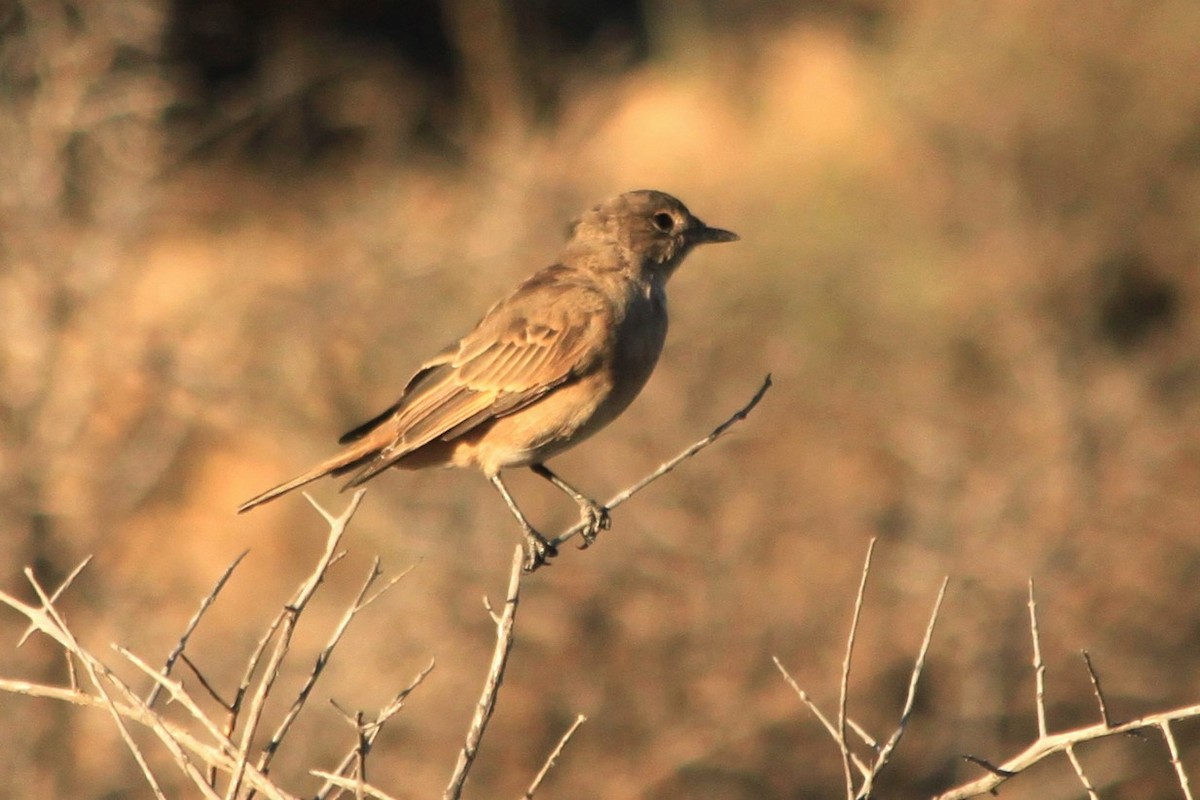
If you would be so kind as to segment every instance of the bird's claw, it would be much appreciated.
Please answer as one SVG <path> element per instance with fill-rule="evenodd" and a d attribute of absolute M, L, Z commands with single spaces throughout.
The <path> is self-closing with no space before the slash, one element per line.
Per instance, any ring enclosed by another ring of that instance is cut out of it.
<path fill-rule="evenodd" d="M 581 532 L 582 541 L 578 549 L 586 549 L 594 543 L 600 531 L 609 530 L 612 524 L 609 509 L 595 502 L 581 507 L 581 519 L 584 526 Z"/>
<path fill-rule="evenodd" d="M 527 558 L 523 568 L 524 573 L 532 573 L 540 567 L 548 564 L 550 559 L 558 555 L 558 550 L 553 544 L 538 532 L 532 529 L 526 532 L 527 548 Z"/>

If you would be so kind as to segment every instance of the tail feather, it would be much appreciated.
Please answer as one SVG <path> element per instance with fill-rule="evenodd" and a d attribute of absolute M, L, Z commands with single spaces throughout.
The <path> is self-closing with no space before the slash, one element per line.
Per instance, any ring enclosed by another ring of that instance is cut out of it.
<path fill-rule="evenodd" d="M 327 475 L 339 475 L 356 468 L 372 459 L 378 451 L 378 446 L 370 443 L 365 443 L 335 455 L 301 474 L 250 499 L 237 508 L 237 513 L 241 514 Z"/>

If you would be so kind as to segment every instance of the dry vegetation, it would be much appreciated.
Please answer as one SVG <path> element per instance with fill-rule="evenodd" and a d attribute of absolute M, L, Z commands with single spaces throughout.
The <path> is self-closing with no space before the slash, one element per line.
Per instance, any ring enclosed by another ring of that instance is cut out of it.
<path fill-rule="evenodd" d="M 22 0 L 0 10 L 0 586 L 34 605 L 24 566 L 51 590 L 89 553 L 94 559 L 57 604 L 85 648 L 107 656 L 114 641 L 158 666 L 217 577 L 244 548 L 250 551 L 188 644 L 223 691 L 236 686 L 263 629 L 323 551 L 326 528 L 299 497 L 235 519 L 236 503 L 328 451 L 338 433 L 388 403 L 419 359 L 461 332 L 500 291 L 554 255 L 568 216 L 601 197 L 643 185 L 677 193 L 705 220 L 740 232 L 740 245 L 694 255 L 672 284 L 673 331 L 656 377 L 622 420 L 556 465 L 601 497 L 627 485 L 740 405 L 768 371 L 777 385 L 745 426 L 614 514 L 614 530 L 527 580 L 503 694 L 468 784 L 468 797 L 519 796 L 577 714 L 587 715 L 538 797 L 765 798 L 843 796 L 844 762 L 779 674 L 773 655 L 826 712 L 838 708 L 848 614 L 868 540 L 880 539 L 848 683 L 849 716 L 872 732 L 896 726 L 938 581 L 951 578 L 906 734 L 876 786 L 880 797 L 927 797 L 988 774 L 968 753 L 997 766 L 1033 742 L 1043 713 L 1049 733 L 1096 724 L 1096 699 L 1079 649 L 1090 651 L 1114 723 L 1200 701 L 1200 314 L 1200 8 L 1189 2 L 939 2 L 631 4 L 587 36 L 529 5 L 511 18 L 485 0 L 400 5 L 419 20 L 371 18 L 375 3 L 320 6 L 129 0 L 71 5 Z M 502 586 L 518 532 L 479 476 L 447 472 L 383 476 L 362 502 L 343 558 L 294 632 L 295 652 L 318 653 L 378 552 L 387 574 L 414 569 L 349 629 L 272 771 L 302 792 L 321 786 L 306 770 L 342 759 L 354 732 L 336 709 L 382 709 L 435 657 L 438 664 L 373 746 L 370 781 L 399 797 L 429 797 L 445 789 L 496 635 L 478 597 Z M 0 796 L 97 797 L 144 792 L 145 782 L 110 717 L 47 700 L 0 695 Z M 1074 754 L 1102 798 L 1182 797 L 1180 780 L 1154 732 L 1079 745 Z M 64 684 L 60 647 L 36 635 L 20 649 L 0 648 L 0 677 Z M 1057 756 L 1003 785 L 1004 797 L 1050 799 L 1085 794 L 1070 760 Z M 567 526 L 576 512 L 537 479 L 513 485 L 546 528 Z M 1171 726 L 1184 766 L 1200 760 L 1200 722 Z M 1036 580 L 1043 673 L 1030 668 L 1029 578 Z M 281 672 L 277 719 L 313 667 L 301 659 Z M 109 660 L 144 698 L 150 681 L 120 657 Z M 157 764 L 167 796 L 186 795 L 186 778 Z M 28 620 L 6 612 L 0 634 L 15 643 Z M 319 486 L 321 504 L 341 508 L 333 486 Z"/>

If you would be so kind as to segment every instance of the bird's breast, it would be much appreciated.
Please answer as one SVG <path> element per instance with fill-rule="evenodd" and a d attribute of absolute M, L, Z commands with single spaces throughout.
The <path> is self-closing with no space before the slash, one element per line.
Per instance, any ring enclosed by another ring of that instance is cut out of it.
<path fill-rule="evenodd" d="M 626 307 L 624 316 L 616 327 L 616 339 L 612 364 L 613 388 L 606 402 L 606 410 L 611 410 L 613 418 L 626 408 L 641 390 L 654 370 L 664 345 L 668 323 L 665 295 L 660 287 L 652 285 L 634 293 Z"/>
<path fill-rule="evenodd" d="M 588 371 L 551 390 L 542 398 L 517 412 L 498 419 L 478 438 L 471 436 L 470 460 L 489 472 L 508 467 L 523 466 L 545 460 L 581 442 L 608 424 L 629 406 L 648 380 L 662 351 L 667 329 L 666 306 L 661 290 L 635 293 L 631 286 L 627 301 L 615 309 L 612 334 L 604 353 Z"/>

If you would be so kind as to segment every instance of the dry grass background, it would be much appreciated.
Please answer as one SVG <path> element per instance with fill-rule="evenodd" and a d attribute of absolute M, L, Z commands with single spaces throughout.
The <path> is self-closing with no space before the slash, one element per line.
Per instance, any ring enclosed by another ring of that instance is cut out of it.
<path fill-rule="evenodd" d="M 894 719 L 939 577 L 952 578 L 915 722 L 880 794 L 919 797 L 975 774 L 961 752 L 1002 760 L 1035 731 L 1024 592 L 1029 575 L 1038 581 L 1051 728 L 1094 722 L 1095 706 L 1077 650 L 1092 651 L 1117 719 L 1200 699 L 1200 314 L 1200 9 L 1190 2 L 651 3 L 573 51 L 545 46 L 534 3 L 508 18 L 497 4 L 464 0 L 438 5 L 452 69 L 407 60 L 388 36 L 435 7 L 410 5 L 373 35 L 333 25 L 379 6 L 283 7 L 135 0 L 67 6 L 29 0 L 0 18 L 0 517 L 3 585 L 18 588 L 25 563 L 52 581 L 89 552 L 96 560 L 63 606 L 94 646 L 117 640 L 151 660 L 165 653 L 211 582 L 242 548 L 252 551 L 193 645 L 208 672 L 235 680 L 252 640 L 322 547 L 323 523 L 299 497 L 235 519 L 237 502 L 327 453 L 338 433 L 390 402 L 418 361 L 469 326 L 497 294 L 555 254 L 567 219 L 592 202 L 632 187 L 675 192 L 705 220 L 740 232 L 741 244 L 696 254 L 672 283 L 673 329 L 657 375 L 621 421 L 556 464 L 580 485 L 606 497 L 724 418 L 772 371 L 777 385 L 755 416 L 728 439 L 615 514 L 613 532 L 526 581 L 523 619 L 499 710 L 469 786 L 474 797 L 517 795 L 577 712 L 589 716 L 541 794 L 547 797 L 765 798 L 841 796 L 840 759 L 775 671 L 772 654 L 826 704 L 834 697 L 849 609 L 867 539 L 881 537 L 852 686 L 852 715 L 881 729 Z M 377 747 L 372 782 L 402 797 L 427 797 L 444 786 L 485 670 L 493 630 L 478 598 L 501 593 L 517 531 L 489 486 L 472 473 L 388 475 L 373 484 L 351 533 L 351 553 L 326 592 L 348 600 L 373 554 L 414 573 L 357 624 L 331 665 L 323 691 L 348 707 L 378 708 L 435 655 L 439 665 Z M 114 797 L 140 791 L 140 777 L 106 718 L 23 698 L 0 697 L 0 793 L 15 797 Z M 1104 798 L 1170 797 L 1178 789 L 1159 742 L 1128 738 L 1079 750 Z M 301 721 L 304 746 L 277 762 L 277 774 L 344 753 L 350 734 L 334 710 L 315 704 Z M 1078 797 L 1082 791 L 1064 759 L 1004 786 L 1008 798 Z M 62 669 L 46 642 L 0 652 L 0 673 L 54 679 Z M 571 523 L 574 506 L 520 475 L 514 489 L 547 528 Z M 253 60 L 217 36 L 232 19 L 255 29 Z M 297 635 L 315 647 L 339 610 L 331 601 L 325 621 L 315 607 Z M 1179 726 L 1185 763 L 1200 759 L 1196 724 Z M 211 34 L 228 50 L 188 50 Z"/>

